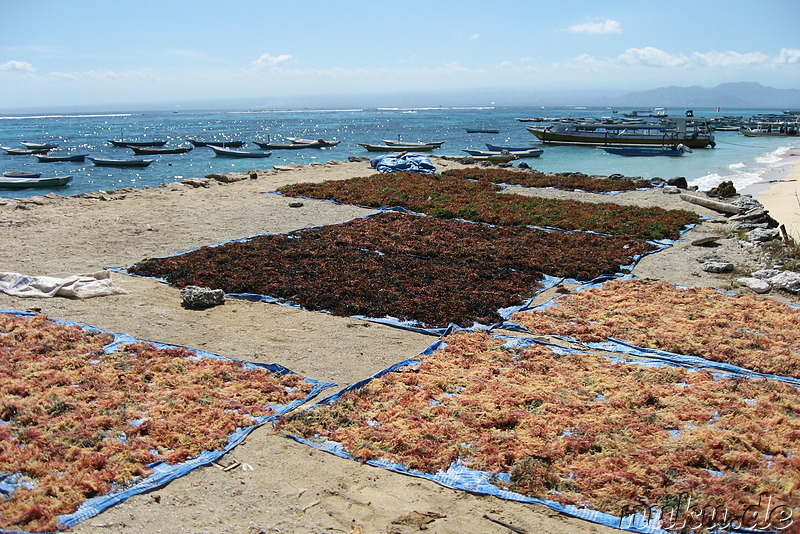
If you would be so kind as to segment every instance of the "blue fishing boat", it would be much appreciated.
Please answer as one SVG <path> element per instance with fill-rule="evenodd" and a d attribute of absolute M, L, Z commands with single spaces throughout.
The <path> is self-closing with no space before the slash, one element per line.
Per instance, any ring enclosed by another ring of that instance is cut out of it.
<path fill-rule="evenodd" d="M 617 146 L 612 146 L 600 147 L 605 151 L 611 154 L 626 156 L 681 156 L 685 153 L 693 151 L 689 147 L 681 144 L 674 147 L 665 147 L 661 148 L 655 147 Z"/>
<path fill-rule="evenodd" d="M 91 157 L 86 156 L 87 159 L 97 166 L 124 167 L 145 167 L 150 165 L 155 160 L 141 159 L 111 159 Z"/>

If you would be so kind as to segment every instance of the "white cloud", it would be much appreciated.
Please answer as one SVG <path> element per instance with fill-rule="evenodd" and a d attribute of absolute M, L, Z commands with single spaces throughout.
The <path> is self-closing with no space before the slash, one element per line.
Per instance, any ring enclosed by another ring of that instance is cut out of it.
<path fill-rule="evenodd" d="M 800 64 L 800 50 L 790 49 L 783 49 L 778 57 L 772 58 L 761 52 L 740 53 L 735 51 L 719 52 L 715 51 L 705 52 L 694 52 L 689 55 L 679 54 L 672 54 L 654 47 L 644 47 L 642 48 L 629 48 L 617 56 L 609 59 L 600 59 L 588 54 L 583 54 L 573 59 L 572 65 L 596 69 L 619 67 L 641 67 L 674 69 L 679 68 L 710 68 L 714 69 L 743 68 L 762 68 L 773 67 L 777 65 Z"/>
<path fill-rule="evenodd" d="M 19 73 L 26 74 L 34 74 L 36 70 L 33 65 L 27 62 L 13 60 L 0 64 L 0 71 L 5 72 Z"/>
<path fill-rule="evenodd" d="M 471 40 L 475 40 L 480 38 L 481 36 L 482 35 L 475 33 L 477 34 L 473 34 L 468 38 Z"/>
<path fill-rule="evenodd" d="M 712 52 L 700 53 L 696 52 L 692 54 L 690 62 L 695 66 L 721 67 L 755 66 L 770 64 L 770 59 L 766 54 L 759 52 L 753 52 L 742 54 L 734 51 L 722 52 L 710 51 Z"/>
<path fill-rule="evenodd" d="M 617 21 L 609 19 L 603 22 L 591 23 L 586 23 L 573 25 L 568 28 L 568 31 L 574 33 L 603 34 L 622 33 L 622 29 L 621 24 Z"/>
<path fill-rule="evenodd" d="M 252 62 L 252 66 L 257 67 L 262 67 L 275 68 L 283 64 L 289 63 L 293 63 L 294 59 L 291 55 L 285 54 L 274 56 L 268 53 L 264 53 L 256 60 Z"/>
<path fill-rule="evenodd" d="M 681 66 L 685 64 L 686 60 L 685 56 L 676 56 L 653 47 L 646 47 L 642 48 L 629 48 L 612 61 L 618 64 L 633 66 L 638 65 L 656 67 L 668 67 L 672 68 Z"/>
<path fill-rule="evenodd" d="M 775 63 L 782 64 L 796 64 L 800 63 L 800 49 L 787 49 L 783 48 L 785 49 L 781 49 L 779 56 L 775 59 Z"/>
<path fill-rule="evenodd" d="M 57 71 L 49 73 L 51 77 L 65 81 L 79 82 L 86 81 L 102 82 L 105 81 L 141 81 L 154 79 L 156 74 L 150 69 L 141 69 L 143 70 L 124 71 L 102 70 L 94 70 L 75 72 L 61 72 Z"/>

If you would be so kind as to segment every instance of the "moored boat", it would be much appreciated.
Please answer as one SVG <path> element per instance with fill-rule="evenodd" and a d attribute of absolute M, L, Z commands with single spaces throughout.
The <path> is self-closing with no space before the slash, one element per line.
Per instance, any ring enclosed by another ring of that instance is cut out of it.
<path fill-rule="evenodd" d="M 125 148 L 133 146 L 138 147 L 158 147 L 166 145 L 166 141 L 159 140 L 155 141 L 135 141 L 113 140 L 108 140 L 113 146 Z"/>
<path fill-rule="evenodd" d="M 72 180 L 72 176 L 59 176 L 47 178 L 37 177 L 23 177 L 7 176 L 4 174 L 0 179 L 0 189 L 14 189 L 37 188 L 60 187 L 67 185 Z"/>
<path fill-rule="evenodd" d="M 608 153 L 617 155 L 628 156 L 681 156 L 687 152 L 692 152 L 691 148 L 681 144 L 673 147 L 660 147 L 624 146 L 605 146 L 600 148 Z"/>
<path fill-rule="evenodd" d="M 58 143 L 49 143 L 27 142 L 24 141 L 20 143 L 24 146 L 29 149 L 54 149 L 58 147 Z"/>
<path fill-rule="evenodd" d="M 530 126 L 525 128 L 544 143 L 586 146 L 659 146 L 683 144 L 690 148 L 699 148 L 714 147 L 716 143 L 705 119 L 685 118 L 671 118 L 665 123 L 625 124 L 585 123 L 558 123 L 547 127 Z"/>
<path fill-rule="evenodd" d="M 437 144 L 428 144 L 424 145 L 420 144 L 411 144 L 379 145 L 364 143 L 356 143 L 360 146 L 369 151 L 378 152 L 419 151 L 430 151 L 441 147 Z"/>
<path fill-rule="evenodd" d="M 535 148 L 531 148 L 524 151 L 516 151 L 512 152 L 507 150 L 501 150 L 497 151 L 489 150 L 486 151 L 469 149 L 461 149 L 465 152 L 472 156 L 497 156 L 512 155 L 521 158 L 538 157 L 543 153 L 543 149 Z"/>
<path fill-rule="evenodd" d="M 338 145 L 341 141 L 327 141 L 321 138 L 316 140 L 310 139 L 291 137 L 286 137 L 287 140 L 293 143 L 300 144 L 316 144 L 315 148 L 320 148 L 333 147 Z"/>
<path fill-rule="evenodd" d="M 478 161 L 488 161 L 496 164 L 499 163 L 507 163 L 514 160 L 519 159 L 517 155 L 510 153 L 506 154 L 501 154 L 479 155 L 472 155 L 466 156 L 472 159 Z"/>
<path fill-rule="evenodd" d="M 113 159 L 89 157 L 87 155 L 86 159 L 87 159 L 97 166 L 127 167 L 145 167 L 151 164 L 155 160 L 141 159 Z"/>
<path fill-rule="evenodd" d="M 258 141 L 253 141 L 259 148 L 273 150 L 296 150 L 310 148 L 320 148 L 323 146 L 315 142 L 305 143 L 278 143 Z"/>
<path fill-rule="evenodd" d="M 210 145 L 219 146 L 227 148 L 237 148 L 242 147 L 245 143 L 242 141 L 204 141 L 192 139 L 187 140 L 195 147 L 204 147 Z"/>
<path fill-rule="evenodd" d="M 758 123 L 754 125 L 744 125 L 739 128 L 739 132 L 746 137 L 793 137 L 797 136 L 800 130 L 800 124 L 793 122 L 767 122 L 763 123 Z"/>
<path fill-rule="evenodd" d="M 248 158 L 262 158 L 271 156 L 271 152 L 265 151 L 247 151 L 215 146 L 216 145 L 206 145 L 214 151 L 217 156 Z"/>
<path fill-rule="evenodd" d="M 435 145 L 441 147 L 444 143 L 444 141 L 420 142 L 408 142 L 397 140 L 383 139 L 382 141 L 385 145 L 400 146 L 398 145 L 413 146 L 420 146 Z"/>
<path fill-rule="evenodd" d="M 148 155 L 171 154 L 180 154 L 189 152 L 194 148 L 193 146 L 183 147 L 151 147 L 127 146 L 133 151 L 135 155 Z"/>
<path fill-rule="evenodd" d="M 500 129 L 488 128 L 465 128 L 466 133 L 488 133 L 495 134 L 500 133 Z"/>
<path fill-rule="evenodd" d="M 74 154 L 72 155 L 35 155 L 39 162 L 83 162 L 87 154 Z"/>
<path fill-rule="evenodd" d="M 497 152 L 505 150 L 512 153 L 521 152 L 525 152 L 536 148 L 531 146 L 523 147 L 512 147 L 496 145 L 488 143 L 485 143 L 487 150 L 492 151 L 497 151 Z"/>
<path fill-rule="evenodd" d="M 5 171 L 3 174 L 4 177 L 30 178 L 39 178 L 41 175 L 41 173 L 25 171 Z"/>
<path fill-rule="evenodd" d="M 50 149 L 45 148 L 43 149 L 37 149 L 21 148 L 2 146 L 0 149 L 4 150 L 8 155 L 27 155 L 46 154 Z"/>

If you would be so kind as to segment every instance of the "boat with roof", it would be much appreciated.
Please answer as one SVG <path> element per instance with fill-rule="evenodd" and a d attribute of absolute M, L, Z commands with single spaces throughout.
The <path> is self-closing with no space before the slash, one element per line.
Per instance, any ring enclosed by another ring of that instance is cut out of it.
<path fill-rule="evenodd" d="M 708 124 L 708 119 L 685 117 L 676 117 L 661 121 L 638 124 L 608 124 L 596 122 L 566 123 L 558 123 L 547 126 L 529 126 L 525 128 L 544 143 L 583 146 L 658 146 L 682 144 L 692 149 L 712 147 L 716 145 L 714 136 Z"/>

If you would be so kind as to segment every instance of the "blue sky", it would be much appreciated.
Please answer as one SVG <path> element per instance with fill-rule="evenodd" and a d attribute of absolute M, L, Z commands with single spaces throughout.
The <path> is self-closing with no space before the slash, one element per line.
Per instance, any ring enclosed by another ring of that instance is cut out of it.
<path fill-rule="evenodd" d="M 71 0 L 25 2 L 0 0 L 0 108 L 105 105 L 119 103 L 206 99 L 275 98 L 320 95 L 469 91 L 480 89 L 542 91 L 593 90 L 643 90 L 670 85 L 711 87 L 723 82 L 754 81 L 776 88 L 800 88 L 800 0 L 588 1 L 537 1 L 407 0 L 396 2 L 333 0 L 273 1 L 141 0 L 135 2 Z"/>

